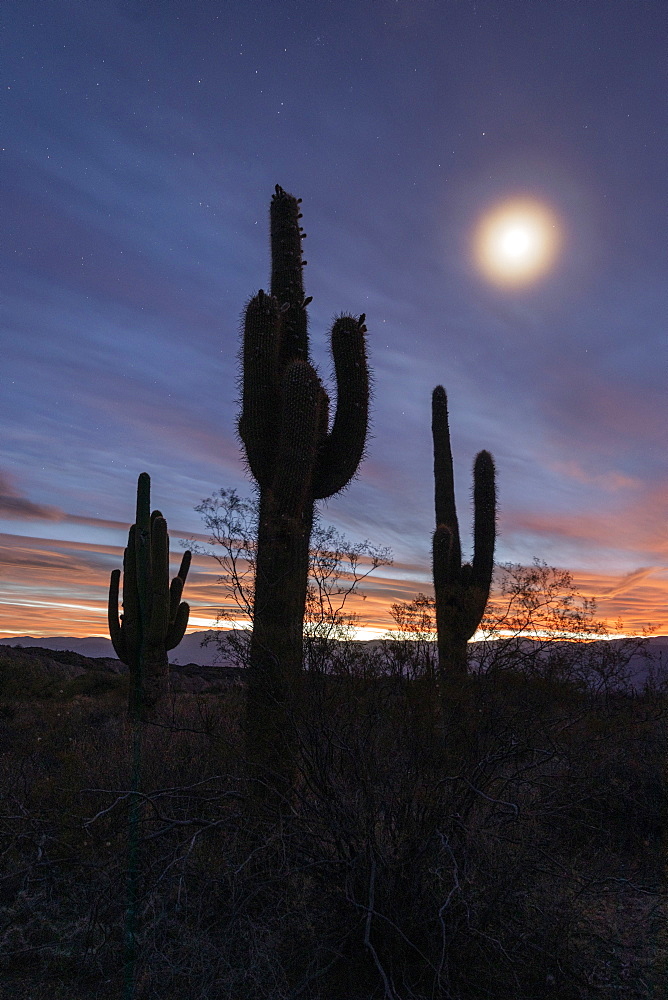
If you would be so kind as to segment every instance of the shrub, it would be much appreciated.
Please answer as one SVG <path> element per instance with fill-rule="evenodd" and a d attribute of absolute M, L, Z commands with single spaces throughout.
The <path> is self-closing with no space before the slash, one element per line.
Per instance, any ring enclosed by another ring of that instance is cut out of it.
<path fill-rule="evenodd" d="M 451 997 L 457 1000 L 647 997 L 650 984 L 663 996 L 653 952 L 662 957 L 654 925 L 666 916 L 662 901 L 661 804 L 665 799 L 661 754 L 666 735 L 665 700 L 589 698 L 571 686 L 509 674 L 453 680 L 442 715 L 435 712 L 433 683 L 356 671 L 352 663 L 338 675 L 307 675 L 292 719 L 299 753 L 298 778 L 283 818 L 246 816 L 242 688 L 231 688 L 222 695 L 177 695 L 160 721 L 143 729 L 139 815 L 138 953 L 134 998 L 213 1000 L 288 998 L 366 1000 L 375 995 L 404 1000 Z M 127 899 L 128 839 L 133 758 L 131 730 L 117 692 L 8 703 L 15 713 L 2 719 L 0 732 L 0 963 L 7 983 L 20 980 L 33 998 L 103 996 L 106 980 L 119 996 Z"/>
<path fill-rule="evenodd" d="M 72 699 L 79 695 L 84 695 L 90 697 L 96 697 L 111 693 L 127 700 L 129 688 L 129 674 L 117 674 L 103 671 L 89 670 L 61 684 L 59 691 L 64 699 Z"/>

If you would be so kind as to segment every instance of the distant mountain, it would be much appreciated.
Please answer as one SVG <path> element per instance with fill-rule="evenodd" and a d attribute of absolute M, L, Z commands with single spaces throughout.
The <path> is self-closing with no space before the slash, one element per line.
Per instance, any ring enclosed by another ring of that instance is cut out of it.
<path fill-rule="evenodd" d="M 48 696 L 47 692 L 62 689 L 68 682 L 87 674 L 91 674 L 92 690 L 98 692 L 117 688 L 118 675 L 128 674 L 128 667 L 115 658 L 88 657 L 71 650 L 59 650 L 38 646 L 9 646 L 5 643 L 0 649 L 0 654 L 5 682 L 9 676 L 11 689 L 11 674 L 4 673 L 7 667 L 14 668 L 15 693 L 26 690 L 25 681 L 27 676 L 27 690 L 33 694 L 40 690 Z M 221 692 L 230 686 L 243 682 L 243 670 L 233 666 L 218 665 L 212 666 L 193 664 L 181 665 L 171 664 L 169 674 L 169 686 L 173 693 Z M 79 693 L 85 693 L 91 689 L 85 684 L 77 689 Z M 2 696 L 7 696 L 6 687 Z M 109 677 L 115 678 L 110 684 Z"/>
<path fill-rule="evenodd" d="M 45 650 L 66 650 L 90 658 L 116 659 L 111 641 L 103 637 L 88 637 L 84 638 L 16 636 L 0 639 L 0 646 L 39 647 Z M 170 663 L 182 666 L 196 664 L 203 667 L 232 665 L 230 658 L 220 654 L 215 643 L 205 646 L 201 645 L 203 639 L 217 634 L 214 630 L 189 633 L 176 648 L 169 653 Z M 659 665 L 664 672 L 668 671 L 668 636 L 659 636 L 649 639 L 649 650 L 655 665 Z M 634 686 L 641 690 L 648 672 L 648 664 L 645 657 L 637 656 L 632 658 L 630 665 Z M 372 648 L 381 644 L 381 640 L 356 641 L 361 648 Z M 624 640 L 608 640 L 612 643 L 618 643 Z M 475 659 L 475 648 L 472 657 Z"/>
<path fill-rule="evenodd" d="M 0 645 L 27 647 L 37 647 L 54 650 L 68 650 L 90 658 L 117 658 L 110 639 L 96 636 L 83 638 L 16 636 L 7 638 L 0 638 Z M 181 664 L 196 663 L 204 666 L 222 662 L 215 645 L 202 648 L 201 643 L 205 637 L 217 634 L 212 630 L 187 634 L 180 644 L 168 653 L 170 662 Z"/>
<path fill-rule="evenodd" d="M 43 649 L 60 650 L 67 650 L 91 658 L 116 658 L 111 641 L 102 637 L 75 638 L 63 637 L 47 637 L 17 636 L 6 638 L 0 638 L 0 645 L 27 647 L 38 647 Z"/>

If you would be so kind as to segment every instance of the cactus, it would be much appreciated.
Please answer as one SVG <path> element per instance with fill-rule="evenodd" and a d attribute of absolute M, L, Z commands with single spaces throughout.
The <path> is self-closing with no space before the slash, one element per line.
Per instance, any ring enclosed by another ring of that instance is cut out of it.
<path fill-rule="evenodd" d="M 496 523 L 495 463 L 489 452 L 481 451 L 476 457 L 474 467 L 474 554 L 472 563 L 462 565 L 460 540 L 455 501 L 453 467 L 448 420 L 447 398 L 443 386 L 437 386 L 432 395 L 432 428 L 434 452 L 436 530 L 433 537 L 433 573 L 435 596 L 439 676 L 441 682 L 454 675 L 467 674 L 467 643 L 480 624 L 489 595 L 493 570 Z"/>
<path fill-rule="evenodd" d="M 330 430 L 328 395 L 309 360 L 306 307 L 311 300 L 304 295 L 300 202 L 277 185 L 271 203 L 271 295 L 260 290 L 246 308 L 243 347 L 242 408 L 238 426 L 249 468 L 259 487 L 259 513 L 252 637 L 250 649 L 248 704 L 248 749 L 265 771 L 287 773 L 287 712 L 291 689 L 302 671 L 303 631 L 309 560 L 309 545 L 316 501 L 340 492 L 354 476 L 364 451 L 368 420 L 369 386 L 365 337 L 365 317 L 340 316 L 332 325 L 331 342 L 337 388 L 336 413 Z"/>
<path fill-rule="evenodd" d="M 168 674 L 168 652 L 182 640 L 188 623 L 189 607 L 181 598 L 191 559 L 190 550 L 184 553 L 178 574 L 169 586 L 169 544 L 166 521 L 158 509 L 150 515 L 150 477 L 144 472 L 138 477 L 136 522 L 130 529 L 123 562 L 123 615 L 119 618 L 118 606 L 120 570 L 112 570 L 109 593 L 108 613 L 110 636 L 118 658 L 130 668 L 131 680 L 129 700 L 129 715 L 136 720 L 145 721 L 153 714 L 166 686 Z"/>

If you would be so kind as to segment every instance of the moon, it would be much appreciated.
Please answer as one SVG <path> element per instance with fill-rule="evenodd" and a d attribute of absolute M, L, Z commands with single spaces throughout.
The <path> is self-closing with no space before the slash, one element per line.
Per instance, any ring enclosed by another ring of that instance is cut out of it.
<path fill-rule="evenodd" d="M 474 252 L 477 266 L 486 278 L 497 285 L 515 287 L 526 285 L 538 279 L 546 273 L 554 262 L 560 247 L 561 236 L 556 216 L 547 206 L 536 200 L 525 198 L 517 198 L 500 203 L 486 213 L 479 222 L 474 235 Z"/>

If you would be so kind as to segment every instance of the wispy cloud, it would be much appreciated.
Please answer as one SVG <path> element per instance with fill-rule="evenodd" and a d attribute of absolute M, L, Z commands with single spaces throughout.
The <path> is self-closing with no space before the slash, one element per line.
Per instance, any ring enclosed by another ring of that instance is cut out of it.
<path fill-rule="evenodd" d="M 605 620 L 614 632 L 617 622 L 621 620 L 623 631 L 629 634 L 641 634 L 648 626 L 654 634 L 668 634 L 668 568 L 664 567 L 639 569 L 629 574 L 615 576 L 595 572 L 577 571 L 573 574 L 575 584 L 585 596 L 595 598 L 597 603 L 597 616 Z"/>
<path fill-rule="evenodd" d="M 8 474 L 0 472 L 0 517 L 32 520 L 35 519 L 39 520 L 58 521 L 64 518 L 64 513 L 57 508 L 33 502 L 21 494 L 13 484 Z"/>
<path fill-rule="evenodd" d="M 660 569 L 656 567 L 650 567 L 648 568 L 641 568 L 624 576 L 617 582 L 608 588 L 601 590 L 600 593 L 603 598 L 608 599 L 622 595 L 628 595 L 629 591 L 635 588 L 644 581 L 658 573 Z"/>
<path fill-rule="evenodd" d="M 616 470 L 600 471 L 592 467 L 586 468 L 582 462 L 575 459 L 564 461 L 553 461 L 549 463 L 549 468 L 559 475 L 562 475 L 575 482 L 600 488 L 609 493 L 616 493 L 626 490 L 643 488 L 643 480 Z"/>
<path fill-rule="evenodd" d="M 662 563 L 668 553 L 668 537 L 665 526 L 665 501 L 666 489 L 662 483 L 632 489 L 629 499 L 627 491 L 623 489 L 619 502 L 607 507 L 602 502 L 599 510 L 566 512 L 543 510 L 538 512 L 519 508 L 502 511 L 501 524 L 503 536 L 533 536 L 537 545 L 553 542 L 566 543 L 572 548 L 578 545 L 585 558 L 609 558 L 611 553 L 617 553 L 617 558 L 638 560 L 639 556 L 655 563 Z"/>

